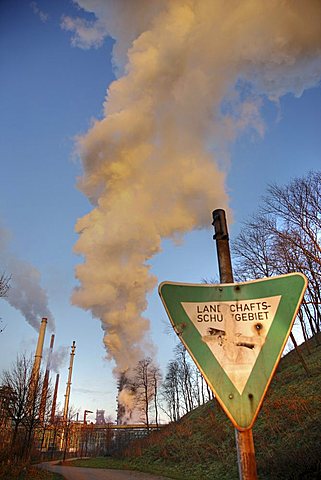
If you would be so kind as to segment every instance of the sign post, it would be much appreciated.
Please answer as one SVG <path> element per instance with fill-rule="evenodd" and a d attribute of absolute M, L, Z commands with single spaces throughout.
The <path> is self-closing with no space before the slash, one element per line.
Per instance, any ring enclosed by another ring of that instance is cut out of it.
<path fill-rule="evenodd" d="M 241 283 L 234 283 L 228 241 L 228 235 L 224 211 L 213 211 L 214 225 L 220 272 L 221 284 L 210 285 L 204 284 L 198 285 L 168 282 L 161 283 L 159 287 L 160 295 L 173 327 L 211 388 L 223 409 L 236 428 L 236 439 L 240 480 L 253 480 L 257 478 L 252 428 L 290 332 L 307 284 L 306 278 L 301 273 L 296 273 Z"/>
<path fill-rule="evenodd" d="M 218 209 L 212 212 L 214 232 L 214 240 L 216 241 L 218 262 L 220 275 L 220 283 L 234 283 L 233 272 L 230 253 L 228 231 L 225 213 L 223 209 Z M 244 431 L 240 431 L 235 427 L 235 435 L 237 451 L 238 467 L 240 480 L 257 480 L 257 471 L 253 435 L 252 428 Z"/>

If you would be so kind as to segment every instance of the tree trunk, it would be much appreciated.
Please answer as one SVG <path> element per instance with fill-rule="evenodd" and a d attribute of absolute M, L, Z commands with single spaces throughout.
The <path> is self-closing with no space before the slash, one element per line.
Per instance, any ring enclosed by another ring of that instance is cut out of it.
<path fill-rule="evenodd" d="M 290 336 L 297 354 L 308 376 L 310 376 L 311 375 L 306 363 L 303 357 L 303 356 L 299 350 L 297 343 L 292 332 L 291 331 Z"/>

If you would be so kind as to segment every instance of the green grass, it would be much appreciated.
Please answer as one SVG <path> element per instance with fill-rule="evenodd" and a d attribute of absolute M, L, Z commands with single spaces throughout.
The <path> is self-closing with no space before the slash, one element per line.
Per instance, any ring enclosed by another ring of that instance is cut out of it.
<path fill-rule="evenodd" d="M 144 462 L 140 462 L 138 458 L 136 462 L 131 459 L 103 457 L 96 457 L 98 458 L 83 459 L 75 460 L 71 462 L 67 462 L 72 466 L 81 467 L 95 468 L 112 469 L 131 470 L 144 472 L 149 473 L 158 474 L 164 476 L 168 475 L 169 478 L 178 479 L 182 478 L 179 473 L 175 472 L 175 469 L 161 465 L 157 466 L 156 464 L 152 465 L 147 464 Z"/>
<path fill-rule="evenodd" d="M 127 460 L 108 457 L 98 457 L 92 458 L 81 459 L 70 461 L 66 461 L 65 464 L 66 464 L 78 467 L 98 468 L 115 469 L 131 469 L 128 461 Z"/>
<path fill-rule="evenodd" d="M 294 350 L 282 358 L 253 429 L 259 480 L 304 480 L 321 478 L 321 346 L 317 346 L 313 338 L 309 343 L 311 350 L 311 356 L 306 353 L 305 347 L 300 347 L 311 374 L 308 377 Z M 234 429 L 216 402 L 209 402 L 185 416 L 180 422 L 166 426 L 159 432 L 152 433 L 148 438 L 134 442 L 125 451 L 123 457 L 118 459 L 102 458 L 77 461 L 74 465 L 102 468 L 121 468 L 138 470 L 162 475 L 181 480 L 209 480 L 215 478 L 219 480 L 233 480 L 238 478 Z"/>

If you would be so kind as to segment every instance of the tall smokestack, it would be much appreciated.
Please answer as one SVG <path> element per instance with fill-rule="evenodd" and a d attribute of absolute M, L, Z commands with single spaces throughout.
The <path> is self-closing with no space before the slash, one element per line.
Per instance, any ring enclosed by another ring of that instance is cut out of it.
<path fill-rule="evenodd" d="M 52 333 L 51 338 L 50 345 L 48 355 L 46 370 L 43 383 L 43 386 L 41 399 L 39 415 L 39 419 L 42 423 L 44 421 L 48 391 L 49 377 L 51 365 L 51 361 L 53 349 L 55 335 L 53 334 Z"/>
<path fill-rule="evenodd" d="M 63 419 L 65 423 L 67 420 L 68 414 L 69 402 L 71 386 L 71 382 L 72 374 L 73 364 L 75 353 L 76 346 L 74 340 L 71 348 L 69 370 L 67 385 L 66 390 L 64 408 L 63 415 Z"/>
<path fill-rule="evenodd" d="M 32 373 L 32 378 L 35 383 L 38 382 L 42 356 L 45 334 L 47 323 L 47 318 L 43 317 L 41 323 L 39 331 L 37 346 L 35 354 L 35 358 Z"/>
<path fill-rule="evenodd" d="M 28 398 L 28 407 L 31 411 L 34 409 L 36 398 L 37 389 L 38 385 L 40 368 L 42 356 L 45 333 L 47 324 L 47 318 L 43 317 L 41 323 L 39 331 L 38 340 L 36 349 L 34 362 L 31 375 L 29 387 Z"/>
<path fill-rule="evenodd" d="M 47 370 L 50 370 L 50 367 L 53 348 L 55 336 L 55 334 L 52 334 L 50 344 L 48 357 L 47 362 Z"/>
<path fill-rule="evenodd" d="M 52 404 L 51 413 L 50 423 L 53 424 L 55 420 L 55 415 L 57 398 L 59 381 L 59 373 L 56 374 L 56 379 L 54 392 Z"/>

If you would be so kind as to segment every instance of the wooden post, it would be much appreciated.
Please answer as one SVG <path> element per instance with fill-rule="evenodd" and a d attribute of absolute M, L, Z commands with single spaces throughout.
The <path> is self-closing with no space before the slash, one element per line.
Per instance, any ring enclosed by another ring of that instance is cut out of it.
<path fill-rule="evenodd" d="M 213 210 L 213 224 L 215 233 L 214 238 L 216 242 L 220 279 L 221 283 L 234 283 L 230 252 L 228 231 L 225 213 L 225 211 L 221 209 Z M 256 463 L 252 428 L 245 431 L 239 431 L 235 429 L 239 475 L 240 480 L 257 480 L 257 474 Z"/>
<path fill-rule="evenodd" d="M 235 435 L 237 451 L 238 464 L 239 472 L 239 476 L 240 480 L 257 480 L 257 472 L 255 454 L 254 443 L 253 438 L 252 429 L 244 431 L 239 431 L 235 428 Z"/>

